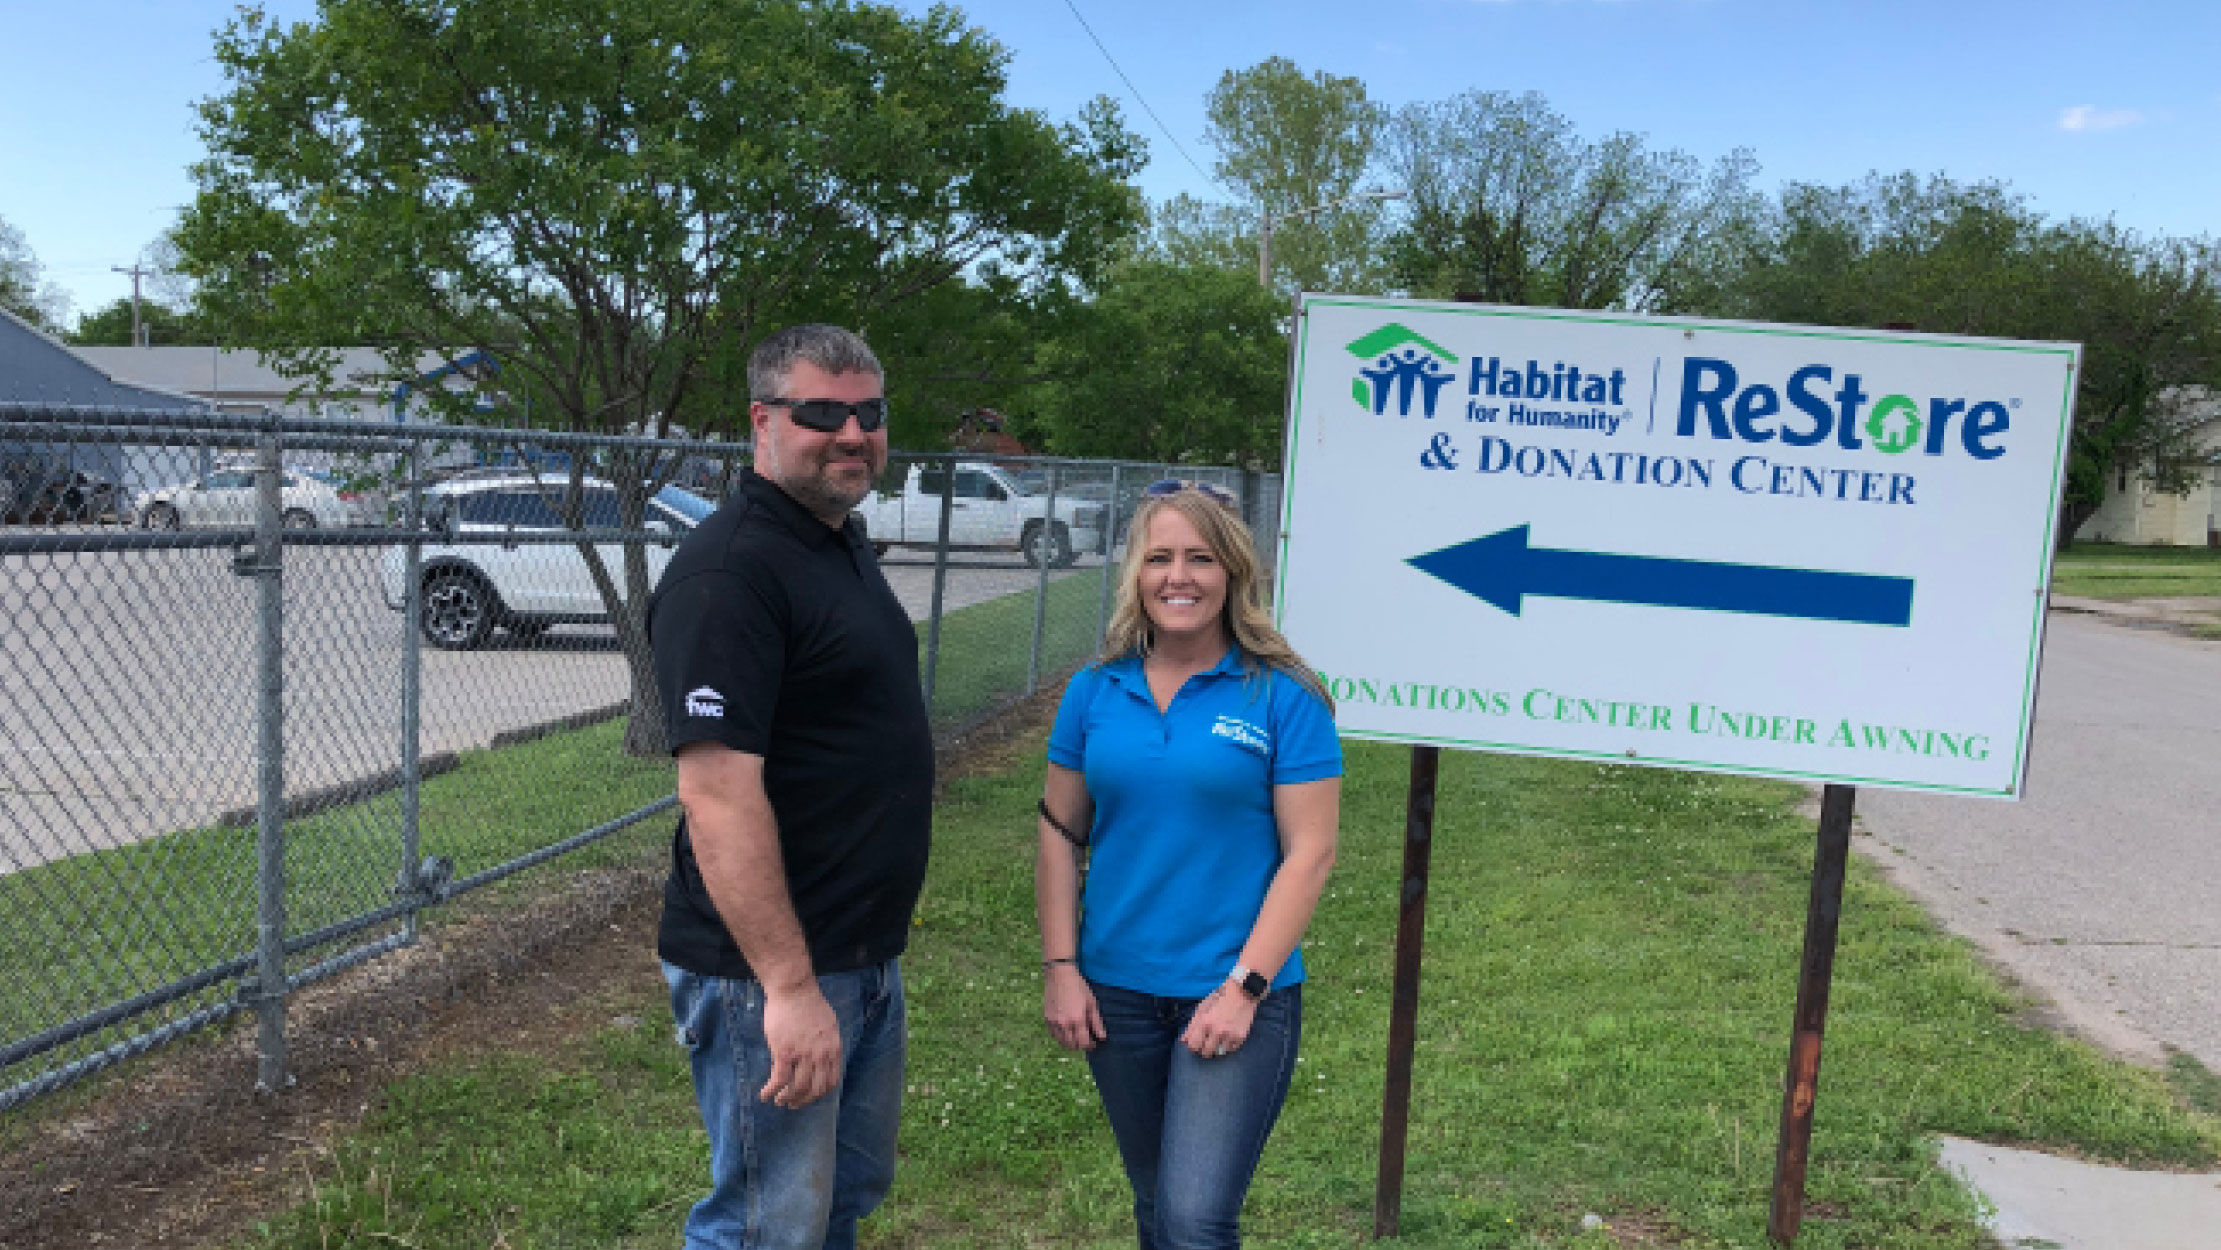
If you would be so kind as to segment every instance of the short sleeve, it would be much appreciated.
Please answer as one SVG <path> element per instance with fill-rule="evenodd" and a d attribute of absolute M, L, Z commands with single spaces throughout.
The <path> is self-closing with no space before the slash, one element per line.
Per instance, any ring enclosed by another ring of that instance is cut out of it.
<path fill-rule="evenodd" d="M 653 604 L 650 628 L 657 681 L 665 712 L 669 747 L 674 753 L 691 743 L 711 741 L 759 756 L 767 754 L 786 657 L 789 617 L 783 595 L 729 569 L 703 571 L 661 588 Z"/>
<path fill-rule="evenodd" d="M 1319 696 L 1283 673 L 1275 672 L 1272 679 L 1277 687 L 1271 702 L 1271 739 L 1274 745 L 1270 781 L 1275 785 L 1295 784 L 1343 775 L 1343 759 L 1338 736 L 1329 708 Z"/>
<path fill-rule="evenodd" d="M 1102 679 L 1100 668 L 1088 667 L 1081 670 L 1069 680 L 1049 736 L 1047 753 L 1049 762 L 1075 772 L 1084 771 L 1087 731 L 1087 713 Z"/>

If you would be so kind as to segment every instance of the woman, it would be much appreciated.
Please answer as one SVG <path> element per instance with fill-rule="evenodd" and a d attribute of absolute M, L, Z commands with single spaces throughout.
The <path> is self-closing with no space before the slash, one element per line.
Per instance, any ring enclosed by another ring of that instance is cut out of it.
<path fill-rule="evenodd" d="M 1069 683 L 1050 738 L 1036 887 L 1044 959 L 1046 1023 L 1060 1046 L 1085 1051 L 1130 1180 L 1141 1250 L 1239 1246 L 1239 1208 L 1290 1083 L 1301 1029 L 1303 965 L 1297 950 L 1335 856 L 1342 760 L 1325 689 L 1272 626 L 1263 606 L 1254 546 L 1227 493 L 1215 486 L 1163 481 L 1149 488 L 1134 516 L 1104 658 Z M 1093 855 L 1080 906 L 1080 845 Z"/>

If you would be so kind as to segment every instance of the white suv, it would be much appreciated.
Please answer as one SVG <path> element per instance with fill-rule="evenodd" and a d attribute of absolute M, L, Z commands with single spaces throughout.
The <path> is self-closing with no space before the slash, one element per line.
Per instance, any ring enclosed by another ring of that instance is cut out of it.
<path fill-rule="evenodd" d="M 467 650 L 481 646 L 497 626 L 519 639 L 531 639 L 555 624 L 607 622 L 607 612 L 584 557 L 573 544 L 545 543 L 425 543 L 421 559 L 421 629 L 425 640 L 442 649 Z M 453 534 L 547 533 L 568 530 L 557 509 L 567 487 L 567 480 L 507 472 L 470 474 L 425 490 L 423 508 Z M 684 489 L 666 486 L 647 503 L 645 529 L 662 537 L 645 548 L 651 585 L 660 577 L 678 540 L 714 511 L 714 504 Z M 608 482 L 586 479 L 583 524 L 590 529 L 620 529 L 618 494 Z M 405 607 L 405 550 L 389 546 L 381 557 L 381 590 L 386 604 L 397 612 Z M 623 594 L 623 543 L 599 544 L 600 557 Z"/>

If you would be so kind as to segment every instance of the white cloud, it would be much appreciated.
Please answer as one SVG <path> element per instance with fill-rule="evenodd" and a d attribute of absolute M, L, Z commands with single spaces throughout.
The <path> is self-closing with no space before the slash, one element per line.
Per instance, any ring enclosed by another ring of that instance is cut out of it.
<path fill-rule="evenodd" d="M 2058 119 L 2059 130 L 2076 133 L 2108 130 L 2137 125 L 2146 120 L 2145 114 L 2133 109 L 2100 109 L 2086 105 L 2063 108 Z"/>

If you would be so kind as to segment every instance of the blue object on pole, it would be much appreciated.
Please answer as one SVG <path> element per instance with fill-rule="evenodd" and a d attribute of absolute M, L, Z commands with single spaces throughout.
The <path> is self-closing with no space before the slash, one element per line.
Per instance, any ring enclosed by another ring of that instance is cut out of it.
<path fill-rule="evenodd" d="M 1904 577 L 1530 547 L 1528 526 L 1524 524 L 1408 559 L 1408 563 L 1517 617 L 1527 595 L 1904 627 L 1910 624 L 1915 580 Z"/>

